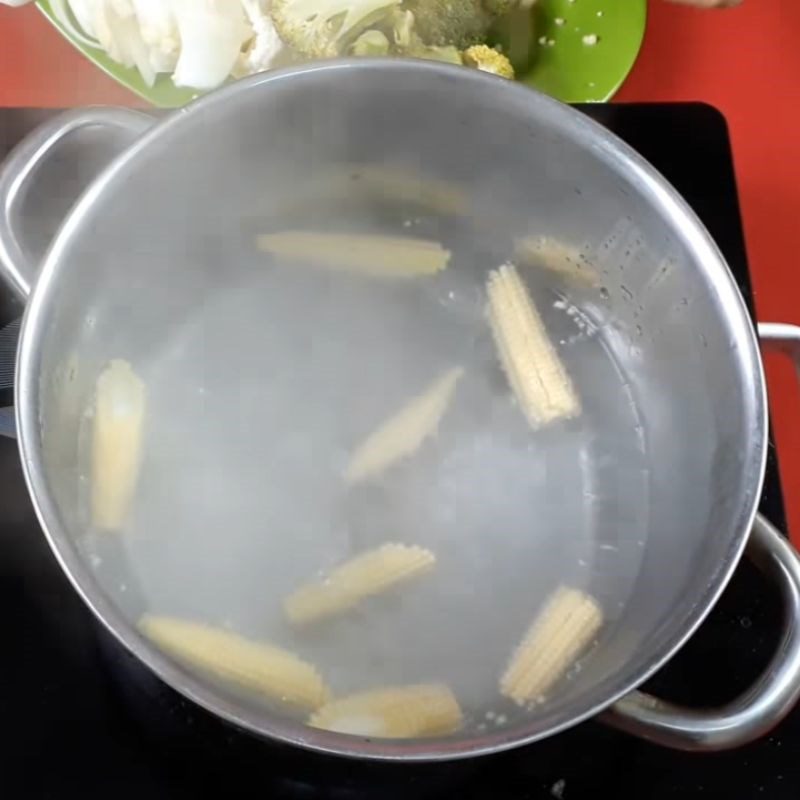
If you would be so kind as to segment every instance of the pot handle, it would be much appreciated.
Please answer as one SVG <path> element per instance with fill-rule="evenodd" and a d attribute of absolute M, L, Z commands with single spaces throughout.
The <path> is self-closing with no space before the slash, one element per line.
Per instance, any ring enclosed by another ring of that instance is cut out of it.
<path fill-rule="evenodd" d="M 777 651 L 769 665 L 751 688 L 727 706 L 715 709 L 698 710 L 681 707 L 639 691 L 634 691 L 610 707 L 600 718 L 609 725 L 657 744 L 683 750 L 702 752 L 724 750 L 745 744 L 767 733 L 792 709 L 800 696 L 800 555 L 777 529 L 761 515 L 756 515 L 746 552 L 756 565 L 781 589 L 784 611 L 784 631 Z M 800 375 L 800 327 L 777 323 L 761 323 L 758 333 L 765 348 L 782 352 L 794 358 Z"/>
<path fill-rule="evenodd" d="M 34 130 L 13 149 L 0 168 L 0 273 L 24 301 L 29 294 L 38 270 L 42 247 L 25 234 L 26 202 L 34 195 L 37 184 L 47 172 L 48 163 L 53 169 L 60 149 L 76 134 L 90 132 L 89 142 L 82 152 L 68 154 L 68 158 L 62 159 L 61 174 L 69 180 L 59 182 L 58 193 L 63 193 L 68 186 L 67 197 L 56 198 L 60 206 L 67 201 L 62 213 L 73 203 L 93 179 L 120 153 L 153 124 L 152 118 L 143 113 L 121 108 L 90 107 L 67 111 L 50 119 Z"/>

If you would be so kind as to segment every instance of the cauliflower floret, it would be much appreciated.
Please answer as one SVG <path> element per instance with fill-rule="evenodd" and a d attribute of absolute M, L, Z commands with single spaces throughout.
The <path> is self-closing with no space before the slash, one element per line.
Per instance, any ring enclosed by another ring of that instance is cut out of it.
<path fill-rule="evenodd" d="M 252 37 L 252 31 L 240 3 L 229 0 L 172 0 L 181 43 L 180 55 L 172 78 L 176 86 L 184 86 L 202 90 L 210 90 L 222 84 L 230 75 L 245 43 Z"/>
<path fill-rule="evenodd" d="M 81 29 L 82 33 L 91 38 L 96 38 L 96 33 L 93 20 L 95 12 L 93 0 L 68 0 L 69 8 Z"/>
<path fill-rule="evenodd" d="M 312 57 L 334 57 L 342 54 L 360 33 L 384 20 L 389 20 L 393 7 L 398 6 L 402 0 L 273 0 L 271 10 L 272 19 L 283 41 L 303 54 Z"/>
<path fill-rule="evenodd" d="M 374 29 L 366 31 L 359 36 L 351 46 L 350 51 L 353 55 L 369 57 L 384 56 L 389 54 L 391 46 L 388 37 L 382 32 Z"/>
<path fill-rule="evenodd" d="M 414 29 L 415 19 L 413 13 L 409 10 L 401 8 L 393 8 L 389 20 L 391 26 L 394 43 L 400 50 L 406 49 L 411 45 L 412 39 L 416 35 Z"/>
<path fill-rule="evenodd" d="M 180 52 L 180 37 L 175 17 L 170 4 L 160 0 L 131 0 L 138 21 L 141 38 L 148 50 L 150 64 L 156 73 L 171 72 L 175 69 Z"/>
<path fill-rule="evenodd" d="M 131 0 L 114 0 L 110 3 L 99 0 L 87 0 L 82 4 L 77 4 L 78 11 L 71 7 L 77 19 L 84 20 L 80 23 L 87 26 L 87 32 L 96 37 L 101 46 L 113 60 L 127 67 L 136 66 L 147 84 L 152 86 L 155 81 L 157 72 L 151 60 L 150 49 L 143 39 L 136 10 Z"/>
<path fill-rule="evenodd" d="M 172 7 L 161 0 L 68 0 L 69 8 L 80 29 L 75 37 L 84 44 L 99 44 L 116 61 L 128 67 L 137 66 L 147 84 L 152 85 L 158 73 L 173 71 L 178 61 L 180 42 Z"/>
<path fill-rule="evenodd" d="M 86 35 L 95 37 L 102 48 L 113 60 L 127 67 L 136 66 L 146 83 L 152 87 L 159 73 L 172 73 L 176 85 L 204 89 L 215 88 L 228 77 L 243 45 L 253 35 L 240 3 L 228 0 L 93 0 L 69 0 L 70 9 Z"/>
<path fill-rule="evenodd" d="M 439 61 L 452 64 L 459 65 L 463 63 L 461 52 L 455 46 L 449 45 L 442 46 L 426 45 L 416 38 L 405 52 L 405 55 L 419 59 Z"/>
<path fill-rule="evenodd" d="M 278 58 L 287 50 L 276 29 L 270 15 L 270 0 L 241 0 L 246 15 L 253 29 L 253 38 L 241 55 L 234 70 L 234 76 L 239 77 L 263 71 L 273 67 Z"/>

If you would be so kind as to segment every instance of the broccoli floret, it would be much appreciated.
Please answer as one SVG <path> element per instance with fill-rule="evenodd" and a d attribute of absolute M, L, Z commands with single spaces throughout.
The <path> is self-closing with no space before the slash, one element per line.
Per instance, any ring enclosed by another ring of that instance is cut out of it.
<path fill-rule="evenodd" d="M 483 0 L 483 4 L 487 11 L 497 17 L 509 13 L 516 8 L 520 6 L 520 0 Z"/>
<path fill-rule="evenodd" d="M 466 49 L 463 54 L 463 63 L 467 66 L 491 73 L 507 79 L 513 79 L 515 75 L 513 67 L 509 59 L 497 50 L 486 45 L 475 45 Z"/>
<path fill-rule="evenodd" d="M 418 34 L 415 27 L 415 16 L 409 9 L 394 9 L 392 19 L 392 30 L 396 51 L 400 55 L 429 60 L 433 60 L 460 65 L 462 64 L 461 52 L 454 45 L 432 45 L 425 42 Z"/>
<path fill-rule="evenodd" d="M 390 51 L 390 44 L 389 40 L 385 34 L 378 30 L 371 29 L 366 31 L 359 36 L 350 48 L 350 52 L 356 56 L 366 56 L 375 57 L 387 55 Z"/>
<path fill-rule="evenodd" d="M 388 19 L 393 8 L 400 4 L 401 0 L 273 0 L 270 12 L 277 31 L 284 43 L 305 55 L 313 57 L 333 57 L 343 54 L 360 33 Z"/>
<path fill-rule="evenodd" d="M 493 21 L 493 16 L 485 9 L 481 0 L 410 0 L 407 4 L 414 15 L 417 33 L 428 44 L 438 46 L 454 45 L 460 49 L 484 40 Z"/>
<path fill-rule="evenodd" d="M 408 0 L 406 4 L 414 14 L 417 33 L 426 43 L 439 46 L 452 45 L 462 49 L 485 41 L 493 24 L 498 18 L 514 9 L 521 0 Z"/>

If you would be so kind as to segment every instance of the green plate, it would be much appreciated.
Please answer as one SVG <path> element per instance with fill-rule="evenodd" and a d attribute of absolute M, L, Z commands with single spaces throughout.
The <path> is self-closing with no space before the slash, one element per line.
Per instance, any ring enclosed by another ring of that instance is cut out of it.
<path fill-rule="evenodd" d="M 537 5 L 533 24 L 535 43 L 530 71 L 519 73 L 523 82 L 565 102 L 604 102 L 610 100 L 622 85 L 637 59 L 646 28 L 647 0 L 543 0 Z M 592 37 L 598 37 L 594 45 L 586 43 L 593 41 Z"/>
<path fill-rule="evenodd" d="M 511 51 L 521 81 L 565 102 L 600 102 L 609 100 L 623 83 L 637 58 L 646 26 L 646 0 L 541 0 L 536 5 L 531 27 L 524 19 L 522 25 L 515 24 L 510 31 L 498 33 L 497 39 Z M 147 86 L 136 69 L 123 68 L 101 51 L 76 40 L 57 19 L 48 0 L 39 0 L 38 7 L 72 44 L 116 81 L 155 106 L 171 108 L 184 105 L 198 95 L 194 90 L 176 88 L 168 75 L 160 77 L 152 88 Z M 587 44 L 583 37 L 597 37 L 596 45 Z"/>

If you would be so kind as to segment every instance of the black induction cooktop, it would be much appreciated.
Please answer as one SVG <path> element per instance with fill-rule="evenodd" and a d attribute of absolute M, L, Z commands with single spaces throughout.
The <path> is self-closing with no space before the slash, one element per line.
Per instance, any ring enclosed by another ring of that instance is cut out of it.
<path fill-rule="evenodd" d="M 0 798 L 197 798 L 449 798 L 491 800 L 553 798 L 596 800 L 603 792 L 616 799 L 702 798 L 796 800 L 800 795 L 800 709 L 765 739 L 730 754 L 696 755 L 666 750 L 590 722 L 550 740 L 498 756 L 444 765 L 369 765 L 325 758 L 266 744 L 217 721 L 161 684 L 101 629 L 68 584 L 47 547 L 27 495 L 14 440 L 0 438 Z M 665 174 L 695 208 L 723 250 L 752 310 L 752 297 L 726 122 L 716 110 L 700 104 L 596 106 L 581 109 L 626 139 Z M 646 688 L 666 698 L 698 706 L 724 703 L 745 688 L 766 664 L 779 636 L 780 606 L 773 590 L 749 564 L 744 563 L 703 627 L 683 650 Z M 0 159 L 22 135 L 53 111 L 0 108 Z M 776 453 L 772 446 L 761 510 L 780 527 L 785 525 Z M 0 287 L 0 328 L 17 318 L 22 310 L 8 291 Z"/>

